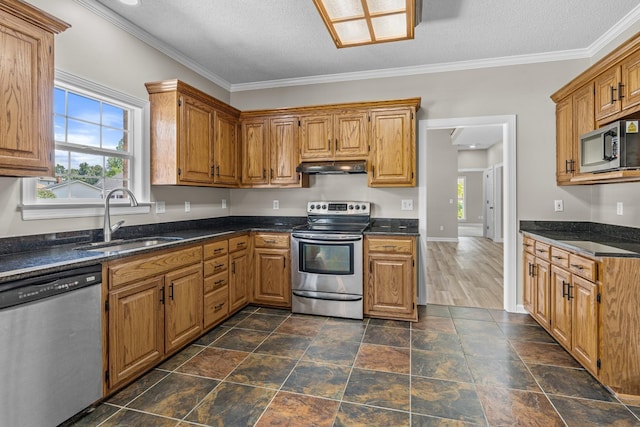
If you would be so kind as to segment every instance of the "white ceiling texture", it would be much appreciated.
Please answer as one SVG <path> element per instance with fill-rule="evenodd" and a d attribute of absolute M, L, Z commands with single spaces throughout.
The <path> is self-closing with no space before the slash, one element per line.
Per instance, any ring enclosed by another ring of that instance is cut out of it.
<path fill-rule="evenodd" d="M 397 42 L 337 49 L 311 0 L 141 0 L 138 6 L 127 6 L 116 0 L 75 0 L 194 70 L 229 91 L 235 91 L 332 81 L 341 81 L 382 76 L 391 76 L 590 57 L 612 39 L 640 19 L 640 6 L 637 0 L 422 0 L 422 19 L 415 29 L 415 39 Z"/>

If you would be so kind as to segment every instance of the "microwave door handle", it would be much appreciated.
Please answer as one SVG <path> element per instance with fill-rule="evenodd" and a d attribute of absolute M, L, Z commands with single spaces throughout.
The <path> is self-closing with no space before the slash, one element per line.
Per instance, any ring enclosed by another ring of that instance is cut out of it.
<path fill-rule="evenodd" d="M 602 137 L 603 143 L 603 160 L 607 161 L 611 161 L 617 158 L 615 143 L 616 132 L 612 130 L 603 133 Z M 607 146 L 611 147 L 610 155 L 607 155 Z"/>

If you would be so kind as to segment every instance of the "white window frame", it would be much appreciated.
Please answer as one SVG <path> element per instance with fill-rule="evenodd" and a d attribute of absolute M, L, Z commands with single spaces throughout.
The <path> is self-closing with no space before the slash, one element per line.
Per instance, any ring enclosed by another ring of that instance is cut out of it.
<path fill-rule="evenodd" d="M 466 176 L 458 176 L 457 179 L 457 184 L 459 180 L 463 180 L 463 194 L 462 201 L 463 207 L 462 211 L 463 215 L 462 218 L 458 218 L 458 221 L 466 221 L 467 217 L 466 216 L 467 211 L 466 210 L 466 197 L 467 193 L 466 188 Z M 458 195 L 457 194 L 456 201 L 459 201 Z"/>
<path fill-rule="evenodd" d="M 146 213 L 150 213 L 150 184 L 149 131 L 150 126 L 149 101 L 140 99 L 60 70 L 55 70 L 55 84 L 66 88 L 74 92 L 111 99 L 116 103 L 123 103 L 134 107 L 130 112 L 130 127 L 129 134 L 133 144 L 132 150 L 133 158 L 131 164 L 131 188 L 140 204 L 136 207 L 131 207 L 127 201 L 119 202 L 115 199 L 111 201 L 112 211 L 120 215 Z M 23 220 L 37 220 L 99 216 L 104 215 L 104 201 L 72 201 L 56 203 L 38 203 L 36 184 L 37 178 L 23 178 L 22 183 L 22 202 L 20 206 Z"/>

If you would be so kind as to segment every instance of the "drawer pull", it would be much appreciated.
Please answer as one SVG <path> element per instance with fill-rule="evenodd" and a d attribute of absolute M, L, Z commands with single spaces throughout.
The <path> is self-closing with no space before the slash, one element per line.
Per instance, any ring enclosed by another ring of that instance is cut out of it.
<path fill-rule="evenodd" d="M 384 245 L 382 246 L 386 249 L 394 249 L 398 246 L 394 245 Z"/>
<path fill-rule="evenodd" d="M 217 281 L 216 282 L 215 280 L 214 285 L 218 285 L 226 283 L 225 282 L 225 280 L 223 279 Z"/>
<path fill-rule="evenodd" d="M 225 304 L 224 302 L 215 306 L 214 307 L 214 311 L 219 311 Z"/>
<path fill-rule="evenodd" d="M 545 249 L 536 249 L 537 252 L 541 253 L 545 253 L 548 251 Z"/>
<path fill-rule="evenodd" d="M 237 245 L 238 247 L 245 246 L 246 244 L 246 242 L 239 242 Z"/>
<path fill-rule="evenodd" d="M 275 244 L 276 242 L 276 240 L 266 240 L 265 238 L 264 242 L 268 244 Z"/>
<path fill-rule="evenodd" d="M 552 256 L 553 259 L 557 260 L 561 260 L 566 259 L 565 257 L 557 256 Z"/>
<path fill-rule="evenodd" d="M 216 264 L 214 267 L 214 269 L 218 269 L 224 267 L 225 264 Z"/>
<path fill-rule="evenodd" d="M 224 250 L 224 248 L 220 247 L 221 248 L 216 248 L 214 251 L 214 253 L 218 253 Z"/>
<path fill-rule="evenodd" d="M 585 268 L 581 265 L 573 264 L 571 264 L 571 267 L 579 270 L 583 270 Z"/>

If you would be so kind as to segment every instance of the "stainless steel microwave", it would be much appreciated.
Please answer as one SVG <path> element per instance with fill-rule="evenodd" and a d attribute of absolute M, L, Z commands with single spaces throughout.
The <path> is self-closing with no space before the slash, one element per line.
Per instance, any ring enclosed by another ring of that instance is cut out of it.
<path fill-rule="evenodd" d="M 639 120 L 620 120 L 583 135 L 580 137 L 579 156 L 580 173 L 590 173 L 616 170 L 640 168 L 640 137 Z"/>

